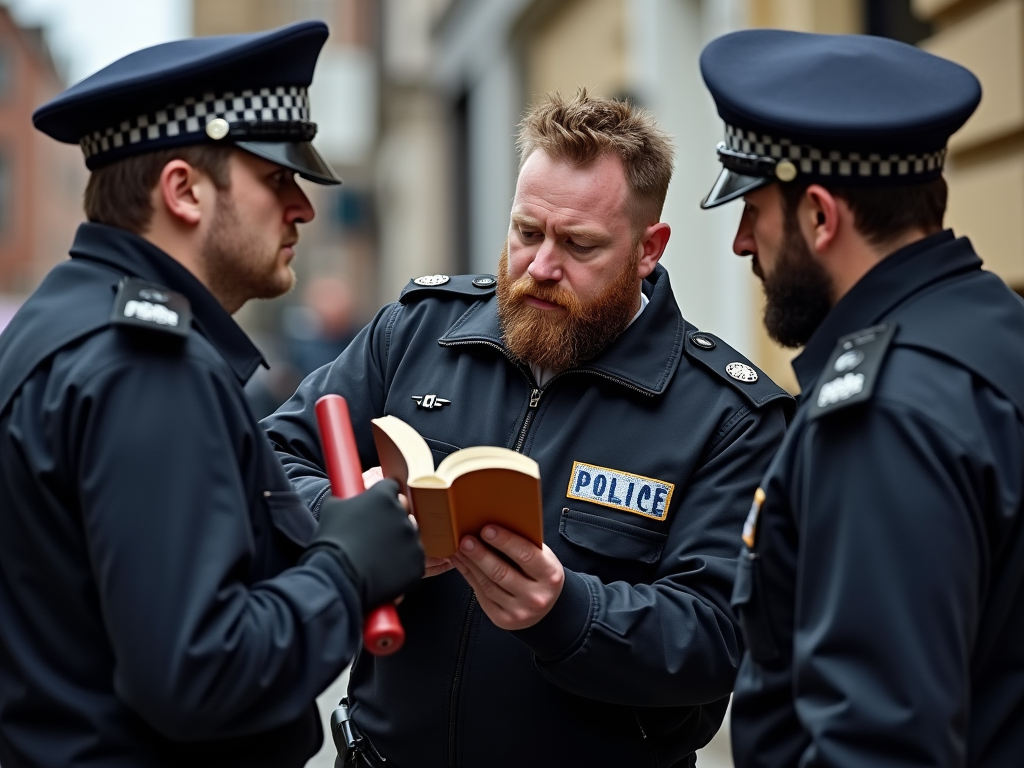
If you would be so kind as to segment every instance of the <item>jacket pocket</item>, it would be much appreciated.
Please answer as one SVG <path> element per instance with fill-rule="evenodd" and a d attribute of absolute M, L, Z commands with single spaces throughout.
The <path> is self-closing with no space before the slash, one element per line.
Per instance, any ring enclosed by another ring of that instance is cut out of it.
<path fill-rule="evenodd" d="M 263 498 L 268 510 L 271 522 L 274 528 L 289 540 L 303 548 L 307 547 L 312 539 L 317 525 L 316 519 L 303 503 L 298 493 L 290 491 L 264 491 Z"/>
<path fill-rule="evenodd" d="M 589 513 L 563 508 L 559 529 L 560 535 L 569 542 L 597 554 L 616 559 L 637 561 L 648 564 L 655 563 L 659 560 L 667 538 L 667 534 L 649 530 L 638 526 Z"/>
<path fill-rule="evenodd" d="M 779 658 L 779 653 L 768 618 L 763 592 L 759 555 L 745 548 L 740 556 L 731 602 L 732 608 L 737 612 L 744 638 L 753 660 L 759 663 L 769 662 Z"/>

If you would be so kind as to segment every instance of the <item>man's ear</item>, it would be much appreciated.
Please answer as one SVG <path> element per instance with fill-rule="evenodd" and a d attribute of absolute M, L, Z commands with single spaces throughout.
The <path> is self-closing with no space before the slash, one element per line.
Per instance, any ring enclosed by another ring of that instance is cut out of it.
<path fill-rule="evenodd" d="M 154 208 L 163 207 L 170 219 L 176 223 L 192 227 L 199 224 L 202 218 L 201 202 L 204 195 L 202 188 L 205 175 L 183 160 L 176 159 L 167 163 L 162 170 L 154 194 Z"/>
<path fill-rule="evenodd" d="M 828 250 L 836 239 L 840 224 L 839 200 L 823 186 L 812 184 L 807 189 L 798 209 L 798 218 L 801 230 L 814 251 L 819 254 Z"/>
<path fill-rule="evenodd" d="M 654 269 L 664 252 L 670 237 L 671 231 L 670 227 L 667 223 L 662 222 L 649 226 L 645 229 L 640 241 L 641 255 L 638 270 L 638 276 L 641 280 L 647 277 Z"/>

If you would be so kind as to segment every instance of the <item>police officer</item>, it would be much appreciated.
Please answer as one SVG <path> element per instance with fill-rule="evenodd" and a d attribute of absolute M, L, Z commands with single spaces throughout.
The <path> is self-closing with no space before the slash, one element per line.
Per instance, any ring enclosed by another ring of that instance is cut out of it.
<path fill-rule="evenodd" d="M 80 143 L 92 172 L 85 200 L 89 222 L 80 226 L 68 260 L 53 270 L 0 337 L 0 765 L 21 766 L 301 766 L 321 746 L 322 732 L 314 698 L 339 674 L 357 648 L 363 612 L 398 595 L 423 572 L 423 552 L 391 482 L 349 501 L 324 503 L 318 524 L 298 498 L 248 407 L 242 387 L 263 358 L 230 316 L 246 299 L 278 295 L 289 288 L 298 225 L 314 213 L 293 175 L 324 184 L 338 181 L 313 147 L 306 89 L 328 29 L 317 21 L 260 34 L 180 41 L 133 53 L 74 86 L 35 112 L 36 127 L 58 140 Z"/>
<path fill-rule="evenodd" d="M 947 139 L 974 112 L 982 93 L 971 72 L 915 48 L 883 38 L 752 30 L 717 38 L 702 53 L 701 68 L 727 130 L 718 151 L 723 169 L 704 207 L 743 197 L 745 205 L 733 249 L 749 257 L 765 288 L 767 329 L 784 346 L 807 345 L 793 363 L 802 390 L 797 417 L 752 502 L 733 597 L 747 646 L 737 681 L 731 727 L 736 766 L 1007 766 L 1020 764 L 1024 749 L 1024 506 L 1024 303 L 995 276 L 985 271 L 970 242 L 942 228 L 947 190 L 942 174 Z"/>
<path fill-rule="evenodd" d="M 364 736 L 357 765 L 439 768 L 451 766 L 693 766 L 695 750 L 708 742 L 722 721 L 741 651 L 729 603 L 741 527 L 754 489 L 782 438 L 790 397 L 724 342 L 684 321 L 660 261 L 670 228 L 659 220 L 672 169 L 671 145 L 649 116 L 625 103 L 581 94 L 541 101 L 525 119 L 519 136 L 523 157 L 498 277 L 429 275 L 416 279 L 362 331 L 336 362 L 313 373 L 265 425 L 303 499 L 314 508 L 327 490 L 316 445 L 313 404 L 323 393 L 341 392 L 357 415 L 357 437 L 364 468 L 379 464 L 368 421 L 387 414 L 404 419 L 426 437 L 437 462 L 459 447 L 498 444 L 531 455 L 541 466 L 545 545 L 541 548 L 494 525 L 464 539 L 451 561 L 428 561 L 428 575 L 398 607 L 409 637 L 400 654 L 355 662 L 350 687 L 352 723 Z"/>

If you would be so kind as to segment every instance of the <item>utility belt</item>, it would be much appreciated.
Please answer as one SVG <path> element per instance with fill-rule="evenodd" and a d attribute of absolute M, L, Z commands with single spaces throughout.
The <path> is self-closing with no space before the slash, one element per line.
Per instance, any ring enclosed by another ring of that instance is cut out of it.
<path fill-rule="evenodd" d="M 338 754 L 335 763 L 335 768 L 389 768 L 386 759 L 382 757 L 350 718 L 348 697 L 344 697 L 331 715 L 331 731 Z"/>

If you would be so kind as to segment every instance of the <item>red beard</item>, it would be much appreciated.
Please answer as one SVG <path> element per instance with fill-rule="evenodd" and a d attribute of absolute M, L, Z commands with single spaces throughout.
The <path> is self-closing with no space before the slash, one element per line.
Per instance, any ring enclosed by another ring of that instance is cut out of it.
<path fill-rule="evenodd" d="M 508 274 L 508 248 L 507 242 L 500 257 L 497 287 L 498 309 L 505 345 L 514 357 L 529 364 L 556 371 L 574 367 L 594 357 L 608 346 L 625 330 L 638 307 L 638 278 L 639 250 L 634 248 L 631 257 L 617 276 L 598 297 L 584 304 L 574 293 L 554 283 L 537 283 L 527 273 L 512 283 Z M 525 302 L 527 295 L 557 305 L 560 309 L 547 311 L 530 305 Z"/>

